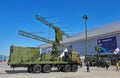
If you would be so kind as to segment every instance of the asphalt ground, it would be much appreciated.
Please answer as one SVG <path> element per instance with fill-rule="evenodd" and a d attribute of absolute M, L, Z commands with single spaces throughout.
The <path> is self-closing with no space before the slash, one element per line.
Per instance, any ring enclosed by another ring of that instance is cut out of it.
<path fill-rule="evenodd" d="M 116 67 L 114 66 L 110 66 L 108 70 L 104 69 L 106 68 L 96 67 L 90 67 L 90 72 L 86 72 L 86 66 L 83 66 L 81 69 L 79 66 L 79 70 L 76 72 L 60 72 L 56 71 L 53 67 L 53 70 L 49 73 L 28 73 L 26 70 L 26 68 L 15 68 L 13 72 L 11 68 L 9 68 L 11 67 L 6 64 L 8 63 L 0 63 L 0 78 L 120 78 L 120 71 L 116 71 Z"/>

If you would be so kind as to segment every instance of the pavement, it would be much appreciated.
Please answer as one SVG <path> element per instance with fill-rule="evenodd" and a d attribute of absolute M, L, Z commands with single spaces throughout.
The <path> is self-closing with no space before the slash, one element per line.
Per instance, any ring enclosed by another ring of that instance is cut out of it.
<path fill-rule="evenodd" d="M 86 66 L 83 66 L 81 69 L 79 66 L 79 70 L 76 72 L 60 72 L 54 71 L 56 70 L 49 72 L 51 73 L 28 73 L 26 70 L 26 68 L 15 68 L 13 72 L 11 68 L 9 68 L 11 67 L 6 64 L 8 63 L 0 63 L 0 78 L 120 78 L 120 71 L 116 71 L 116 67 L 114 66 L 110 66 L 108 70 L 104 69 L 106 68 L 96 67 L 90 67 L 90 72 L 86 72 Z"/>

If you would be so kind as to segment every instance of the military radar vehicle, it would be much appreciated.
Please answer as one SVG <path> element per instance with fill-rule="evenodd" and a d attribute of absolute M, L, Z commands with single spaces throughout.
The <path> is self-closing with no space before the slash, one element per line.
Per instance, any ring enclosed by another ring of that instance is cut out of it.
<path fill-rule="evenodd" d="M 76 72 L 78 70 L 78 66 L 80 62 L 81 61 L 79 56 L 77 55 L 80 53 L 76 52 L 68 51 L 69 52 L 64 52 L 64 53 L 63 57 L 60 57 L 60 55 L 62 52 L 59 48 L 60 45 L 61 47 L 60 41 L 62 41 L 62 36 L 64 35 L 69 37 L 70 36 L 65 33 L 66 32 L 60 31 L 62 30 L 58 27 L 49 22 L 44 18 L 37 15 L 36 16 L 37 20 L 41 21 L 41 22 L 55 30 L 55 41 L 49 40 L 43 37 L 35 35 L 35 34 L 27 32 L 20 30 L 19 31 L 19 35 L 20 35 L 31 38 L 37 40 L 52 44 L 52 48 L 51 55 L 46 53 L 40 55 L 40 47 L 27 47 L 11 46 L 10 49 L 10 55 L 8 64 L 12 67 L 26 67 L 28 68 L 28 72 L 40 73 L 41 72 L 49 73 L 50 72 L 52 67 L 57 67 L 58 69 L 58 71 L 71 72 Z"/>

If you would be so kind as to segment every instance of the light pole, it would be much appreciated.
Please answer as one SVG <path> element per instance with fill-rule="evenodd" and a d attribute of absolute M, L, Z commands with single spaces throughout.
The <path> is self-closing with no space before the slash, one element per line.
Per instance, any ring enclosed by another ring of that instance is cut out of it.
<path fill-rule="evenodd" d="M 88 16 L 86 15 L 84 15 L 83 18 L 85 21 L 85 44 L 86 56 L 88 55 L 88 43 L 87 30 L 87 22 Z"/>

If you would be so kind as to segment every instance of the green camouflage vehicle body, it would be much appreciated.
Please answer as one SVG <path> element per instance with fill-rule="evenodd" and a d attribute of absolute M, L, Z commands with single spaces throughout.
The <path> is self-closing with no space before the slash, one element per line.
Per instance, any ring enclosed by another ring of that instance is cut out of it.
<path fill-rule="evenodd" d="M 76 66 L 74 65 L 78 66 L 80 62 L 81 61 L 79 57 L 77 57 L 78 52 L 77 54 L 77 52 L 72 52 L 71 56 L 72 55 L 70 58 L 66 57 L 65 60 L 61 60 L 63 59 L 59 57 L 59 60 L 55 61 L 51 60 L 51 58 L 50 54 L 41 54 L 40 56 L 40 49 L 38 46 L 37 48 L 33 47 L 23 47 L 15 46 L 11 46 L 10 49 L 10 55 L 9 59 L 8 64 L 9 65 L 12 67 L 27 67 L 29 72 L 33 72 L 37 73 L 42 71 L 40 70 L 41 71 L 37 71 L 37 68 L 35 69 L 34 70 L 35 66 L 39 66 L 37 67 L 41 66 L 42 68 L 40 69 L 42 69 L 47 65 L 51 68 L 52 66 L 59 67 L 57 68 L 61 71 L 65 71 L 68 72 L 66 71 L 70 71 L 72 70 L 72 66 Z M 67 67 L 66 70 L 65 69 L 65 65 L 66 67 L 68 64 L 68 67 L 71 66 L 70 69 L 71 70 L 67 70 Z M 73 69 L 73 71 L 77 71 L 78 68 L 74 69 L 76 70 Z M 51 71 L 42 70 L 45 72 L 49 72 Z"/>
<path fill-rule="evenodd" d="M 32 63 L 31 64 L 34 62 L 38 62 L 39 60 L 39 54 L 40 48 L 28 47 L 21 47 L 15 46 L 11 46 L 10 49 L 10 58 L 8 63 L 10 64 L 8 65 L 21 64 L 25 64 L 30 63 L 28 64 Z"/>
<path fill-rule="evenodd" d="M 25 47 L 11 46 L 10 53 L 10 58 L 8 64 L 11 65 L 16 65 L 20 64 L 18 65 L 27 64 L 25 65 L 30 64 L 57 64 L 59 63 L 62 64 L 60 63 L 65 64 L 68 62 L 64 62 L 60 60 L 61 61 L 50 61 L 50 55 L 46 54 L 44 54 L 40 59 L 40 48 L 38 47 L 39 48 L 31 47 Z"/>

